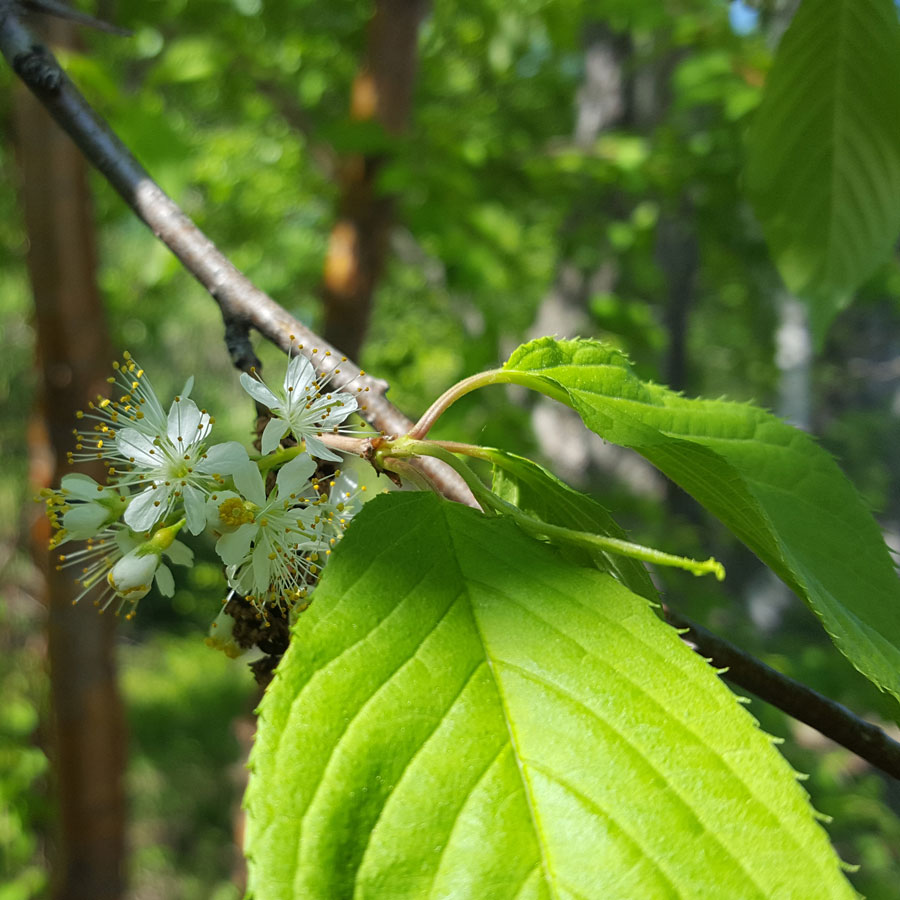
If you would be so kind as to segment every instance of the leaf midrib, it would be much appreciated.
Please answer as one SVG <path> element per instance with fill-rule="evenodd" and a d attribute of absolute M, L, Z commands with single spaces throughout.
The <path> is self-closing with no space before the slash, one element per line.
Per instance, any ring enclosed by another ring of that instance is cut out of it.
<path fill-rule="evenodd" d="M 526 760 L 515 732 L 515 726 L 509 713 L 510 706 L 499 670 L 505 668 L 518 671 L 521 675 L 539 683 L 583 710 L 603 729 L 621 741 L 635 758 L 639 759 L 665 784 L 679 803 L 701 827 L 704 833 L 745 873 L 748 884 L 753 884 L 761 898 L 766 898 L 765 892 L 752 873 L 745 868 L 713 830 L 709 829 L 692 806 L 676 789 L 664 772 L 625 735 L 587 706 L 578 698 L 533 672 L 493 656 L 474 610 L 470 605 L 472 616 L 498 695 L 516 763 L 523 785 L 544 868 L 555 896 L 561 896 L 555 891 L 559 880 L 547 855 L 547 843 L 540 821 L 540 814 L 534 803 L 531 780 L 525 767 L 537 766 L 533 760 Z M 757 809 L 764 810 L 770 821 L 783 828 L 783 822 L 776 812 L 753 791 L 734 766 L 691 729 L 685 722 L 670 717 L 665 720 L 684 732 L 707 752 L 720 761 L 723 769 L 732 774 L 736 783 L 740 783 Z M 653 705 L 665 712 L 656 699 L 626 673 L 600 658 L 570 635 L 506 594 L 503 599 L 539 621 L 565 640 L 578 646 L 586 656 L 613 672 Z M 677 887 L 654 854 L 645 850 L 639 840 L 610 814 L 606 814 L 628 841 L 641 850 L 641 858 L 653 866 L 668 884 Z M 656 649 L 617 624 L 606 619 L 605 626 L 626 632 L 629 639 L 640 643 L 645 650 L 655 656 L 659 655 Z M 482 582 L 458 568 L 460 577 L 465 583 L 478 584 L 493 593 L 498 592 L 495 586 Z M 444 518 L 445 523 L 458 559 L 465 558 L 458 548 L 454 531 Z M 597 611 L 580 601 L 579 597 L 571 597 L 572 602 L 595 615 Z M 784 832 L 801 853 L 802 848 L 790 832 Z M 481 553 L 488 556 L 490 549 L 482 546 Z"/>

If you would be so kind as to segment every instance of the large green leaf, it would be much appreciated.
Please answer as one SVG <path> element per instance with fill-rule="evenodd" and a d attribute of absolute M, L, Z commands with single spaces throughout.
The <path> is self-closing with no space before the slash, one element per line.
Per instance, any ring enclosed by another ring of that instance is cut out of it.
<path fill-rule="evenodd" d="M 894 0 L 804 0 L 781 43 L 750 137 L 747 188 L 780 271 L 789 289 L 811 303 L 811 319 L 816 336 L 821 339 L 832 318 L 862 281 L 891 253 L 900 230 L 900 28 Z"/>
<path fill-rule="evenodd" d="M 615 349 L 593 340 L 558 341 L 546 337 L 523 346 L 514 353 L 504 368 L 511 379 L 531 386 L 559 397 L 560 386 L 589 428 L 611 442 L 637 450 L 720 519 L 811 606 L 838 647 L 860 671 L 879 686 L 900 698 L 900 583 L 878 526 L 831 457 L 804 433 L 753 406 L 723 401 L 687 399 L 659 385 L 644 383 L 633 375 L 628 360 Z"/>
<path fill-rule="evenodd" d="M 794 774 L 720 680 L 640 599 L 604 572 L 567 565 L 549 548 L 523 535 L 513 524 L 422 493 L 379 496 L 361 512 L 327 568 L 310 609 L 300 617 L 289 649 L 263 702 L 246 803 L 251 894 L 258 900 L 437 900 L 701 898 L 825 898 L 854 896 Z"/>
<path fill-rule="evenodd" d="M 484 454 L 493 464 L 493 490 L 522 511 L 542 521 L 568 528 L 625 540 L 628 536 L 617 524 L 607 510 L 591 498 L 575 490 L 542 467 L 526 458 L 496 448 L 482 448 Z M 618 554 L 571 547 L 558 547 L 562 556 L 581 565 L 595 565 L 603 571 L 608 571 L 632 591 L 650 600 L 658 599 L 657 592 L 644 565 L 639 560 Z"/>

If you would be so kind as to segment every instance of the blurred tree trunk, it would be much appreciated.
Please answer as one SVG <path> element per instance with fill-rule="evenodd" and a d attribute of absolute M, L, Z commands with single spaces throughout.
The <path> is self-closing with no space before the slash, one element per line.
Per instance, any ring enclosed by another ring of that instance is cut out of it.
<path fill-rule="evenodd" d="M 689 198 L 685 194 L 680 200 L 678 208 L 663 215 L 658 223 L 656 253 L 657 263 L 665 276 L 666 288 L 666 306 L 664 316 L 668 342 L 663 368 L 663 380 L 672 390 L 683 391 L 688 387 L 688 351 L 687 342 L 690 315 L 694 300 L 696 279 L 699 266 L 699 250 L 694 225 L 694 212 Z"/>
<path fill-rule="evenodd" d="M 34 295 L 40 391 L 28 439 L 33 472 L 41 485 L 58 484 L 67 451 L 71 449 L 75 413 L 89 398 L 105 391 L 110 354 L 103 310 L 95 281 L 96 255 L 86 167 L 78 150 L 30 95 L 20 88 L 15 100 L 16 147 L 20 170 L 21 198 L 29 243 L 27 262 Z M 88 602 L 73 606 L 76 591 L 71 571 L 58 572 L 47 549 L 48 525 L 44 518 L 33 530 L 34 556 L 47 576 L 49 658 L 52 713 L 52 757 L 58 798 L 60 824 L 52 861 L 53 897 L 59 900 L 108 900 L 122 896 L 124 885 L 124 720 L 114 667 L 115 618 L 102 615 Z M 50 36 L 54 43 L 72 45 L 71 26 L 53 21 Z M 90 473 L 99 478 L 104 474 L 100 466 Z"/>
<path fill-rule="evenodd" d="M 324 308 L 324 337 L 352 358 L 357 359 L 368 327 L 374 291 L 386 259 L 393 216 L 393 199 L 379 191 L 377 179 L 385 160 L 385 153 L 353 154 L 341 161 L 339 177 L 341 189 L 337 220 L 330 237 L 322 285 Z M 427 9 L 427 0 L 375 0 L 375 12 L 370 24 L 366 57 L 353 85 L 350 116 L 355 121 L 376 121 L 391 135 L 400 135 L 407 125 L 417 62 L 417 46 L 419 27 Z"/>

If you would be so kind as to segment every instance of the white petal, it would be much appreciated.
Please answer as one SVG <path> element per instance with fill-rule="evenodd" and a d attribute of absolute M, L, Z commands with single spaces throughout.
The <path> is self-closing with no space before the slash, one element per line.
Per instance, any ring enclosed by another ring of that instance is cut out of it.
<path fill-rule="evenodd" d="M 271 409 L 276 408 L 281 406 L 281 402 L 277 396 L 262 382 L 246 373 L 242 373 L 240 377 L 240 382 L 245 391 L 256 400 Z"/>
<path fill-rule="evenodd" d="M 307 452 L 314 457 L 321 460 L 328 460 L 340 462 L 341 458 L 337 453 L 329 449 L 319 438 L 312 435 L 306 435 L 305 438 Z"/>
<path fill-rule="evenodd" d="M 175 585 L 173 576 L 171 571 L 164 563 L 160 563 L 155 574 L 155 581 L 158 589 L 163 596 L 171 598 L 174 594 Z"/>
<path fill-rule="evenodd" d="M 183 449 L 199 441 L 204 435 L 205 418 L 195 403 L 187 398 L 173 401 L 169 411 L 167 429 L 168 437 L 176 448 Z M 177 441 L 180 436 L 183 441 Z"/>
<path fill-rule="evenodd" d="M 344 393 L 340 393 L 331 397 L 327 404 L 329 410 L 320 420 L 324 426 L 329 426 L 342 423 L 347 417 L 358 409 L 358 404 L 356 399 L 351 395 Z"/>
<path fill-rule="evenodd" d="M 64 476 L 61 481 L 61 489 L 73 497 L 83 500 L 95 500 L 102 494 L 101 486 L 91 477 L 81 473 L 71 473 Z"/>
<path fill-rule="evenodd" d="M 149 530 L 158 520 L 166 510 L 168 497 L 168 492 L 165 488 L 152 486 L 147 488 L 140 494 L 132 499 L 123 517 L 126 524 L 136 532 L 144 532 Z M 155 505 L 158 500 L 160 505 Z"/>
<path fill-rule="evenodd" d="M 145 434 L 162 434 L 165 429 L 166 416 L 150 382 L 138 363 L 133 360 L 136 369 L 142 373 L 139 379 L 144 400 L 140 407 L 144 415 L 135 426 Z"/>
<path fill-rule="evenodd" d="M 189 397 L 194 385 L 194 377 L 192 374 L 187 380 L 182 391 L 180 395 L 183 398 L 187 398 Z"/>
<path fill-rule="evenodd" d="M 126 529 L 121 529 L 116 531 L 115 536 L 115 540 L 117 547 L 122 551 L 123 555 L 127 553 L 144 542 L 142 537 Z"/>
<path fill-rule="evenodd" d="M 94 536 L 101 530 L 110 514 L 109 510 L 98 504 L 90 503 L 84 503 L 72 508 L 66 511 L 62 519 L 62 526 L 68 532 L 70 537 L 80 541 Z"/>
<path fill-rule="evenodd" d="M 286 392 L 293 387 L 292 397 L 297 398 L 316 380 L 316 373 L 312 363 L 304 356 L 299 354 L 292 357 L 287 367 L 283 384 Z"/>
<path fill-rule="evenodd" d="M 237 469 L 232 475 L 236 489 L 244 497 L 259 506 L 264 506 L 266 502 L 265 489 L 263 479 L 256 464 L 248 460 L 247 464 Z"/>
<path fill-rule="evenodd" d="M 249 460 L 247 452 L 239 442 L 231 441 L 212 445 L 206 452 L 204 458 L 200 460 L 196 466 L 196 470 L 202 473 L 225 475 L 231 474 L 241 466 L 246 465 Z"/>
<path fill-rule="evenodd" d="M 107 574 L 107 581 L 117 594 L 124 597 L 137 600 L 144 596 L 149 592 L 154 574 L 160 562 L 160 556 L 154 552 L 142 553 L 140 548 L 136 548 L 121 558 Z"/>
<path fill-rule="evenodd" d="M 216 543 L 216 551 L 226 565 L 239 565 L 248 555 L 251 544 L 258 530 L 257 526 L 251 523 L 242 526 L 234 532 L 222 536 Z"/>
<path fill-rule="evenodd" d="M 271 561 L 269 558 L 269 550 L 266 542 L 260 540 L 254 548 L 252 556 L 252 562 L 254 585 L 254 589 L 256 594 L 261 596 L 265 594 L 270 585 L 271 579 Z"/>
<path fill-rule="evenodd" d="M 278 447 L 281 440 L 289 430 L 289 424 L 282 419 L 277 417 L 271 419 L 267 424 L 262 435 L 261 442 L 261 452 L 263 456 L 267 455 Z"/>
<path fill-rule="evenodd" d="M 149 437 L 131 427 L 120 430 L 116 435 L 115 442 L 119 453 L 128 460 L 141 467 L 148 468 L 157 468 L 164 460 L 164 456 Z"/>
<path fill-rule="evenodd" d="M 162 553 L 171 560 L 173 564 L 190 567 L 193 563 L 194 552 L 186 545 L 180 541 L 176 540 Z"/>
<path fill-rule="evenodd" d="M 363 479 L 362 465 L 367 465 L 373 476 L 377 477 L 377 475 L 368 463 L 364 463 L 359 457 L 350 454 L 342 455 L 341 467 L 333 481 L 334 485 L 329 496 L 336 502 L 341 499 L 345 493 L 351 494 L 359 487 Z"/>
<path fill-rule="evenodd" d="M 206 495 L 191 484 L 186 484 L 183 489 L 183 497 L 186 519 L 186 526 L 189 532 L 195 535 L 201 533 L 206 525 Z"/>
<path fill-rule="evenodd" d="M 309 483 L 309 479 L 316 469 L 316 462 L 307 454 L 302 454 L 293 458 L 278 470 L 276 481 L 279 499 L 285 499 L 289 495 L 303 493 Z"/>
<path fill-rule="evenodd" d="M 229 587 L 243 596 L 249 595 L 252 591 L 252 568 L 248 566 L 240 567 L 231 566 L 226 571 L 226 576 Z"/>

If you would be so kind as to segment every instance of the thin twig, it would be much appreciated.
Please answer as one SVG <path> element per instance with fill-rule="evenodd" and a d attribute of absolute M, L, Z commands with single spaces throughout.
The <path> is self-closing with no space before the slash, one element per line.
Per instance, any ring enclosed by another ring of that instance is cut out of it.
<path fill-rule="evenodd" d="M 725 669 L 722 677 L 803 722 L 894 778 L 900 779 L 900 743 L 892 739 L 880 728 L 860 718 L 847 708 L 772 668 L 730 643 L 664 606 L 664 614 L 667 621 L 677 629 L 687 629 L 681 637 L 715 667 Z"/>
<path fill-rule="evenodd" d="M 388 383 L 368 375 L 294 317 L 240 272 L 162 189 L 155 182 L 73 84 L 51 52 L 22 24 L 14 0 L 0 0 L 0 52 L 35 96 L 76 143 L 90 163 L 96 167 L 135 212 L 205 288 L 219 305 L 228 334 L 229 350 L 236 365 L 243 369 L 248 361 L 246 329 L 252 327 L 286 353 L 296 352 L 298 345 L 320 373 L 329 376 L 331 383 L 359 395 L 362 415 L 377 429 L 386 434 L 404 434 L 413 423 L 384 398 Z M 442 464 L 423 459 L 430 478 L 445 496 L 471 505 L 475 503 L 459 476 Z"/>

